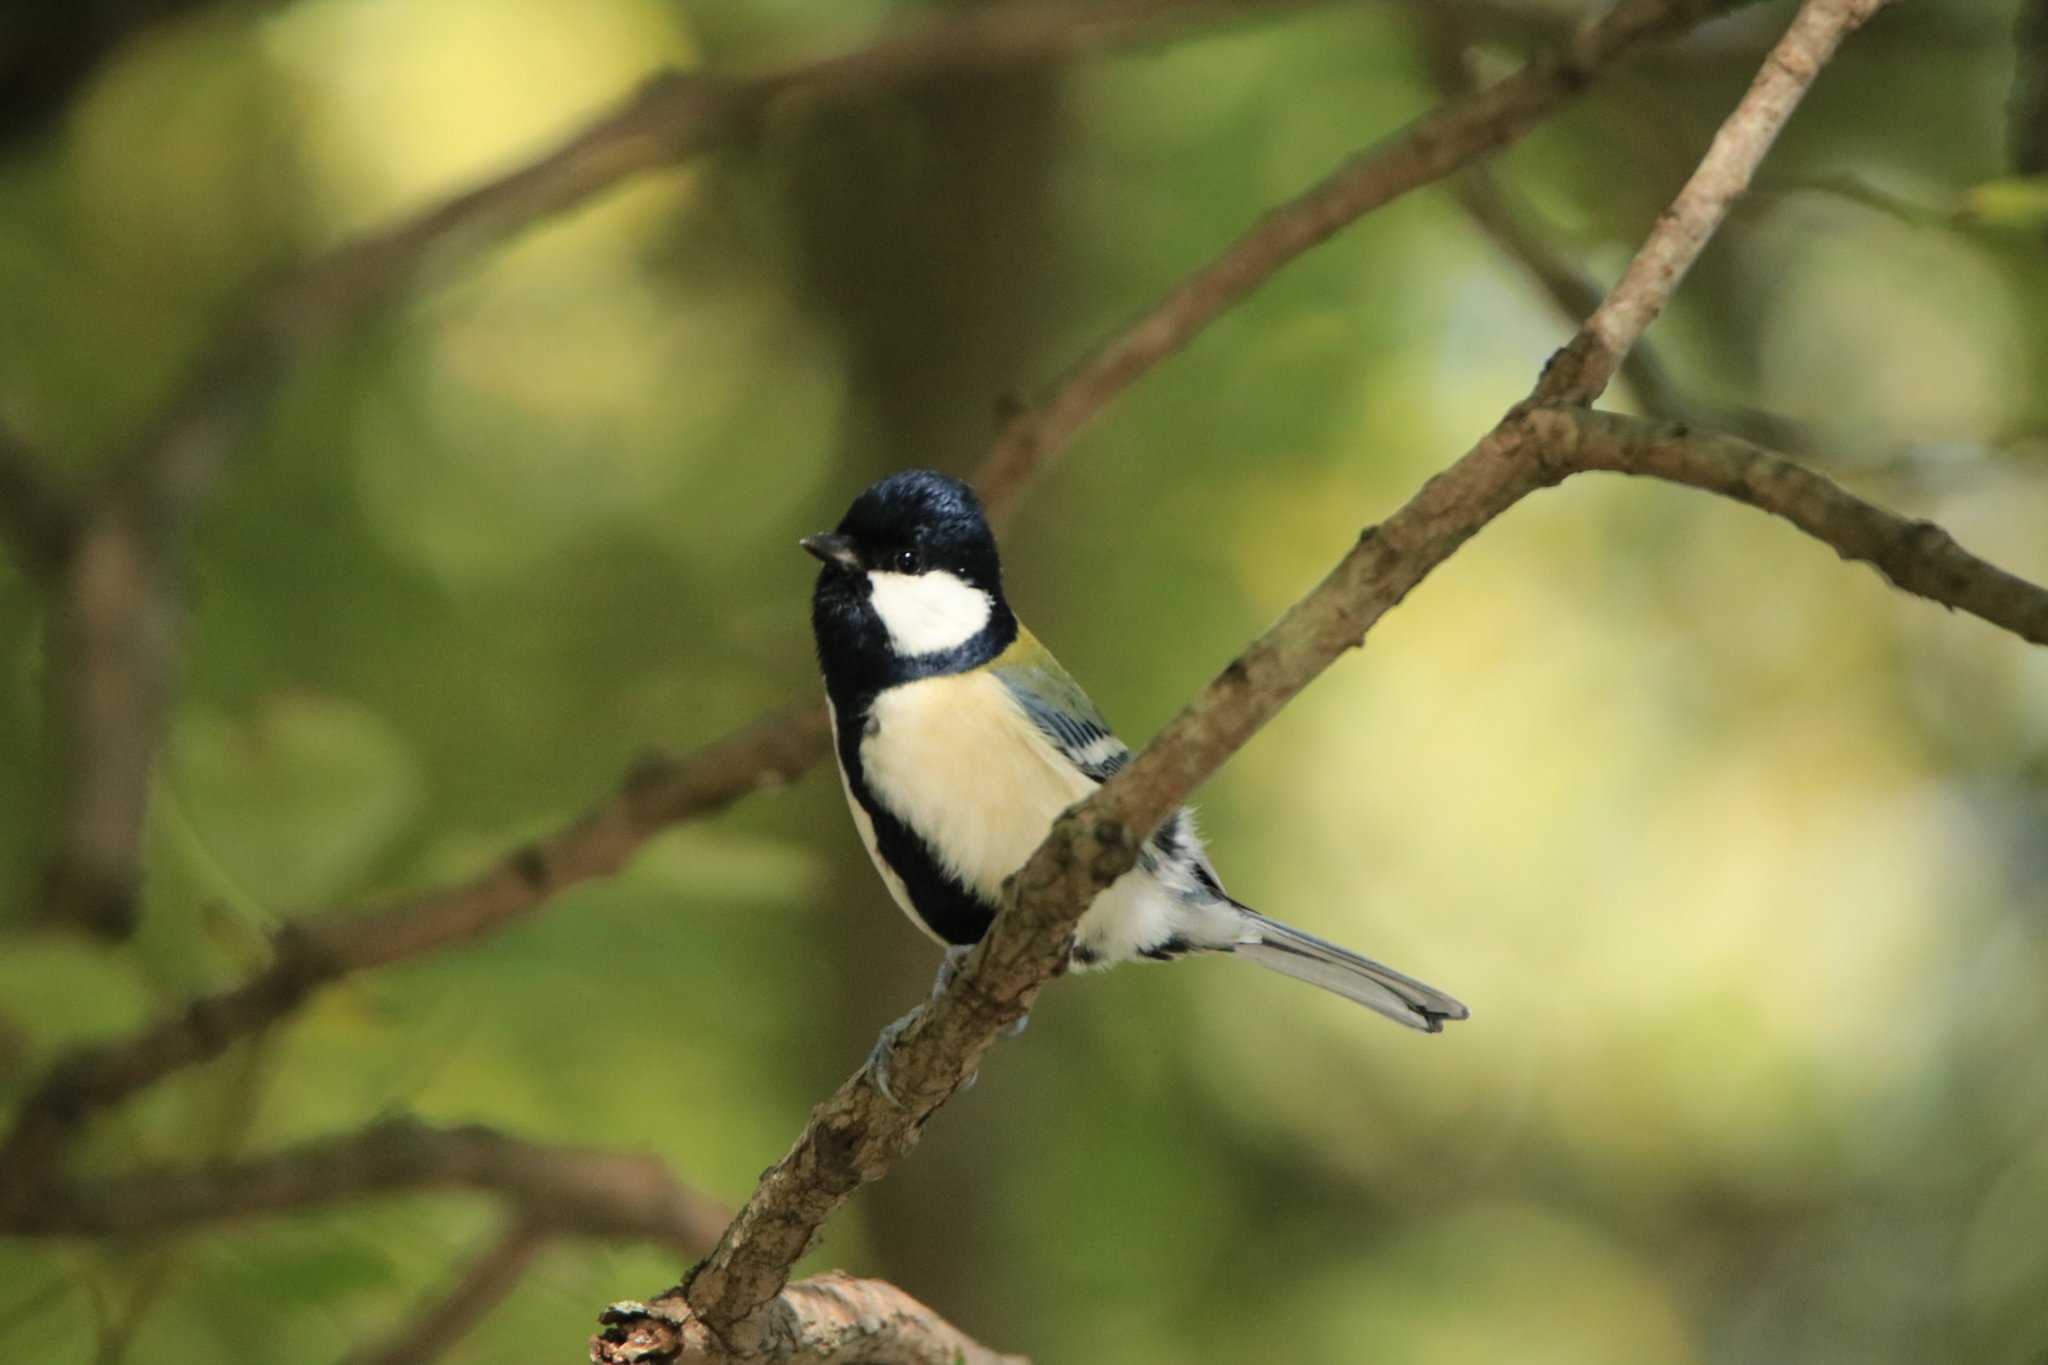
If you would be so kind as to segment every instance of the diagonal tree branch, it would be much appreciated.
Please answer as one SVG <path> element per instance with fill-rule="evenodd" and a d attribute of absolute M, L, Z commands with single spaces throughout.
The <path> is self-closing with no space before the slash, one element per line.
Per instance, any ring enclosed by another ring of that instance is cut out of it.
<path fill-rule="evenodd" d="M 686 759 L 648 762 L 628 777 L 621 791 L 555 835 L 527 844 L 472 881 L 364 915 L 336 913 L 295 922 L 276 938 L 272 963 L 235 988 L 193 1002 L 183 1012 L 120 1041 L 84 1048 L 58 1064 L 20 1106 L 6 1143 L 0 1146 L 0 1217 L 40 1185 L 74 1129 L 94 1112 L 118 1102 L 177 1069 L 209 1059 L 288 1014 L 313 990 L 353 972 L 381 966 L 490 932 L 534 909 L 569 886 L 617 871 L 650 837 L 678 822 L 710 813 L 754 791 L 781 784 L 806 770 L 824 751 L 828 726 L 817 707 L 777 712 Z"/>
<path fill-rule="evenodd" d="M 1197 695 L 1126 768 L 1065 815 L 1006 887 L 1003 911 L 955 979 L 896 1039 L 890 1057 L 894 1104 L 858 1072 L 816 1108 L 794 1147 L 762 1180 L 711 1256 L 656 1304 L 674 1319 L 702 1324 L 720 1359 L 755 1359 L 767 1341 L 764 1311 L 821 1228 L 860 1184 L 878 1178 L 915 1144 L 928 1118 L 973 1072 L 998 1033 L 1022 1015 L 1063 962 L 1074 925 L 1097 893 L 1135 865 L 1137 848 L 1226 758 L 1472 535 L 1529 493 L 1562 479 L 1570 469 L 1544 456 L 1533 400 L 1517 406 L 1467 454 L 1427 483 L 1403 508 L 1364 535 L 1331 573 Z M 1746 176 L 1791 108 L 1779 76 L 1800 71 L 1802 91 L 1841 39 L 1877 10 L 1882 0 L 1807 0 L 1756 84 L 1727 121 L 1708 156 L 1710 186 Z M 1621 303 L 1596 312 L 1581 336 L 1591 339 L 1568 369 L 1555 360 L 1538 390 L 1591 397 L 1619 362 L 1682 274 L 1682 263 L 1671 269 L 1630 269 L 1617 293 Z M 1690 184 L 1638 255 L 1639 263 L 1689 261 L 1725 212 L 1726 195 L 1701 196 Z"/>
<path fill-rule="evenodd" d="M 309 991 L 354 971 L 388 963 L 496 929 L 577 881 L 614 871 L 645 840 L 670 824 L 714 809 L 758 786 L 793 779 L 825 754 L 828 730 L 821 705 L 775 712 L 678 766 L 660 765 L 628 780 L 627 791 L 569 829 L 518 852 L 484 877 L 367 917 L 335 915 L 302 922 L 280 935 L 272 965 L 231 990 L 194 1002 L 184 1013 L 131 1037 L 81 1051 L 57 1066 L 23 1105 L 0 1155 L 0 1209 L 13 1187 L 32 1185 L 83 1119 L 182 1067 L 205 1060 L 291 1012 Z M 1332 214 L 1359 216 L 1510 140 L 1580 87 L 1596 66 L 1620 57 L 1625 45 L 1695 21 L 1725 0 L 1630 0 L 1581 35 L 1567 55 L 1543 58 L 1474 98 L 1429 114 L 1266 218 L 1221 257 L 1187 277 L 1134 323 L 1103 343 L 1036 405 L 1008 422 L 978 474 L 991 519 L 1000 525 L 1017 504 L 1031 476 L 1057 456 L 1083 423 L 1144 371 L 1177 351 L 1224 308 L 1337 229 Z M 423 227 L 384 234 L 377 240 L 432 240 Z M 464 215 L 449 205 L 420 220 L 461 223 Z M 333 278 L 353 277 L 338 263 Z"/>
<path fill-rule="evenodd" d="M 407 1120 L 391 1120 L 342 1136 L 317 1139 L 263 1156 L 191 1167 L 146 1167 L 90 1182 L 53 1181 L 0 1214 L 0 1231 L 27 1236 L 129 1236 L 299 1211 L 366 1195 L 427 1189 L 464 1189 L 501 1196 L 517 1206 L 531 1223 L 548 1233 L 635 1237 L 694 1255 L 715 1237 L 726 1215 L 708 1200 L 678 1184 L 654 1157 L 531 1143 L 480 1127 L 438 1128 Z"/>
<path fill-rule="evenodd" d="M 348 1365 L 421 1365 L 442 1355 L 515 1291 L 548 1241 L 545 1230 L 524 1217 L 514 1217 L 455 1284 L 382 1343 L 348 1356 Z"/>

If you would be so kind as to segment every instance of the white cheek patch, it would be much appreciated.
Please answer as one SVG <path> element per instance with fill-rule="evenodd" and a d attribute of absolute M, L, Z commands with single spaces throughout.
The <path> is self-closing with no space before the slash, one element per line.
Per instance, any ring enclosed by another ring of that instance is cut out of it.
<path fill-rule="evenodd" d="M 914 657 L 946 651 L 969 641 L 987 625 L 993 610 L 989 595 L 948 572 L 937 570 L 918 575 L 883 572 L 871 572 L 872 604 L 898 654 Z"/>

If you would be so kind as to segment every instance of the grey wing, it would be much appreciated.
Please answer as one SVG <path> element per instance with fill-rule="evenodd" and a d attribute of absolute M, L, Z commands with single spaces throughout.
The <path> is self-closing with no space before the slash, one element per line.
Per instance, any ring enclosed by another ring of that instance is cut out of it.
<path fill-rule="evenodd" d="M 1099 784 L 1128 764 L 1132 756 L 1082 689 L 1057 663 L 1042 655 L 1030 664 L 997 667 L 994 672 L 1036 727 L 1069 762 Z M 1189 811 L 1183 807 L 1157 831 L 1139 859 L 1178 898 L 1196 901 L 1231 901 L 1207 857 Z"/>
<path fill-rule="evenodd" d="M 1040 733 L 1078 770 L 1099 784 L 1129 763 L 1130 750 L 1117 738 L 1087 695 L 1058 665 L 1047 659 L 1027 665 L 995 668 L 994 673 Z"/>

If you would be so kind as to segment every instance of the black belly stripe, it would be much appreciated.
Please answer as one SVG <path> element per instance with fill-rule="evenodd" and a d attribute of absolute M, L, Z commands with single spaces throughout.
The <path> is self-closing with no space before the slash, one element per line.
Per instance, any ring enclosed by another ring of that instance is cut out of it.
<path fill-rule="evenodd" d="M 944 942 L 957 946 L 975 944 L 986 934 L 998 908 L 947 874 L 923 839 L 875 798 L 867 785 L 859 751 L 874 694 L 859 697 L 834 700 L 838 729 L 838 755 L 850 790 L 873 824 L 876 847 L 883 861 L 904 882 L 915 917 Z"/>

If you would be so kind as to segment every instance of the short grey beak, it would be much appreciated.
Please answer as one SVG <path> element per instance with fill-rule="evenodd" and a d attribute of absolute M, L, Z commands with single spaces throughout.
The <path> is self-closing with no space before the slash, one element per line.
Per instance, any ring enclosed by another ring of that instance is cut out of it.
<path fill-rule="evenodd" d="M 851 539 L 839 534 L 820 533 L 804 537 L 798 542 L 801 547 L 822 562 L 851 570 L 859 570 L 860 564 Z"/>

